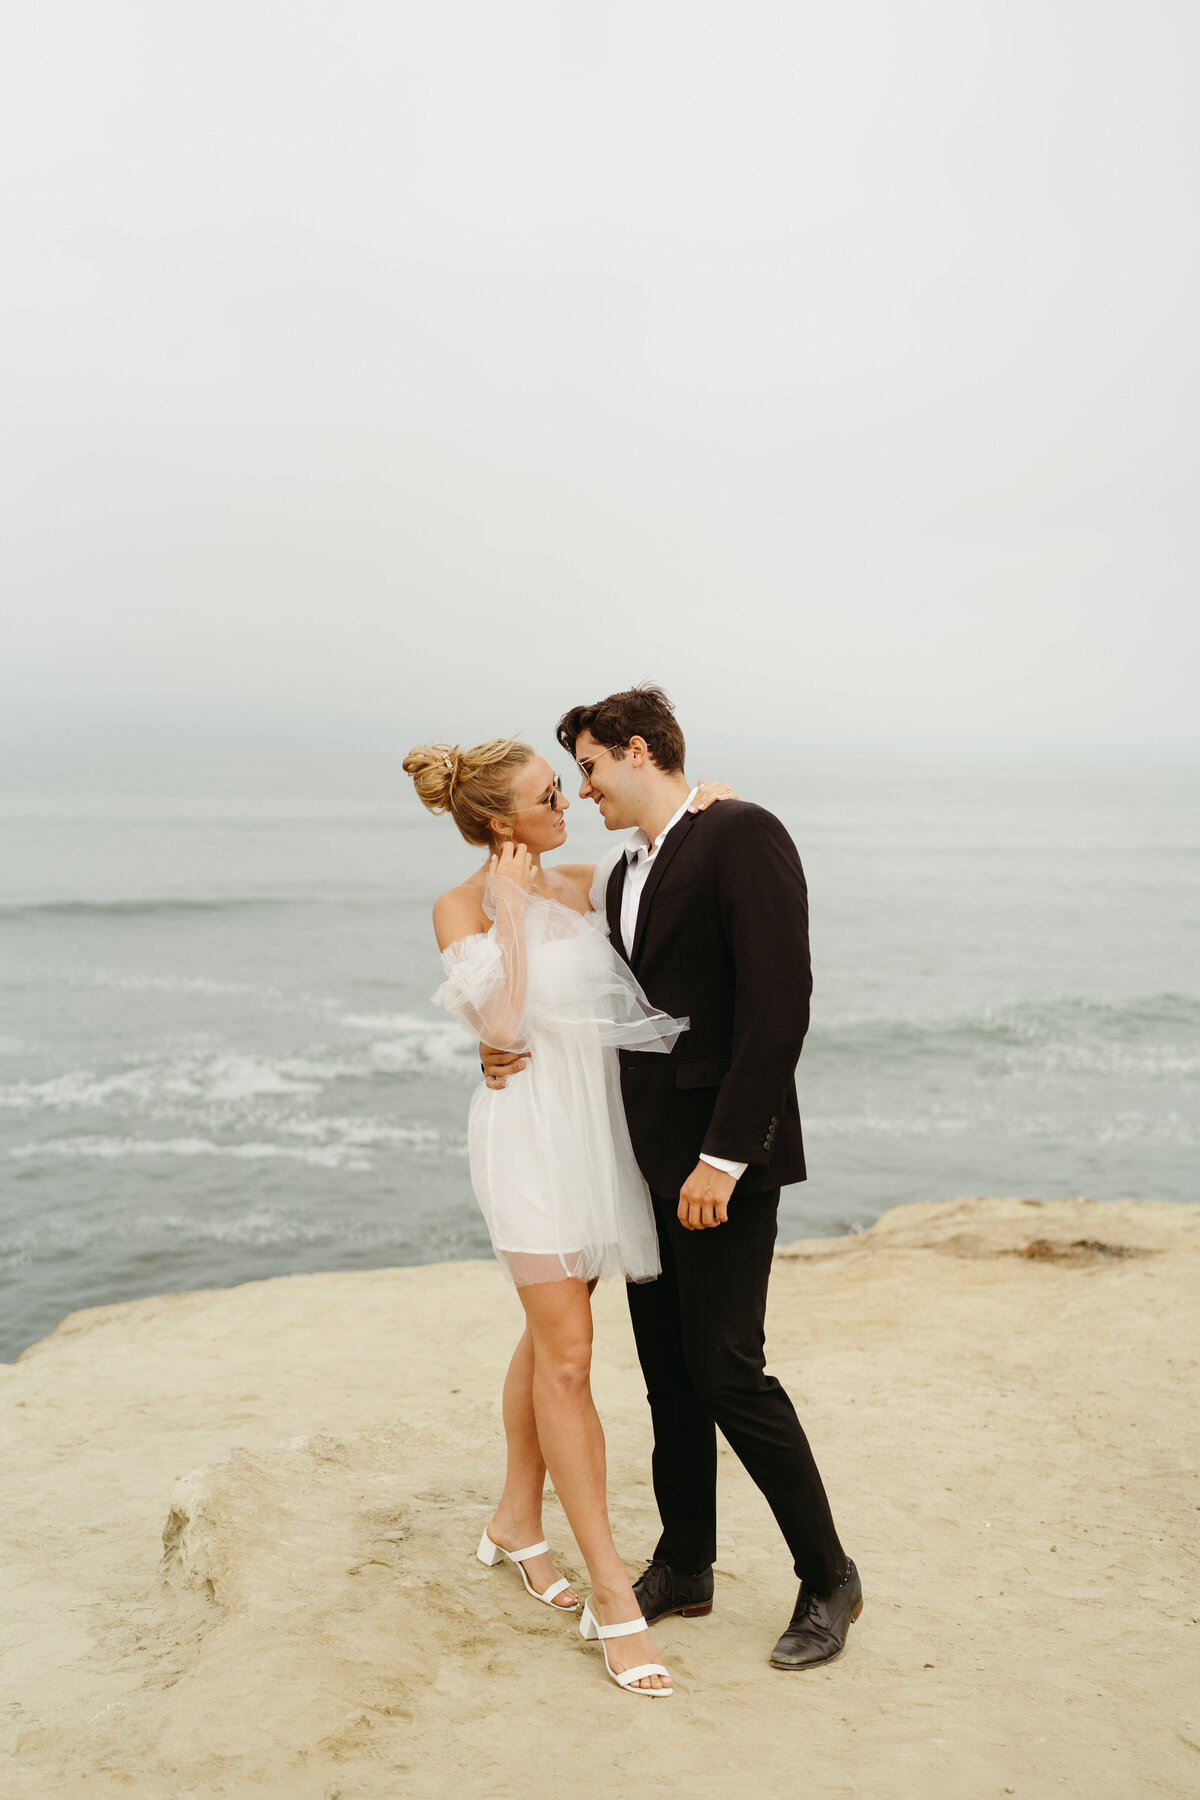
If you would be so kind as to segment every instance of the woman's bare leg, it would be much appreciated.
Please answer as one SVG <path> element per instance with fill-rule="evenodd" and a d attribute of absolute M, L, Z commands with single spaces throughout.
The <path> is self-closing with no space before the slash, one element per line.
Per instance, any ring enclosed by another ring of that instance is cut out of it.
<path fill-rule="evenodd" d="M 538 1439 L 532 1396 L 534 1365 L 533 1340 L 527 1325 L 511 1360 L 503 1388 L 503 1413 L 507 1450 L 505 1486 L 487 1531 L 494 1542 L 511 1551 L 543 1540 L 542 1507 L 546 1469 Z M 527 1559 L 523 1565 L 534 1588 L 542 1593 L 560 1576 L 549 1555 Z M 567 1610 L 577 1604 L 578 1596 L 568 1588 L 550 1604 Z"/>
<path fill-rule="evenodd" d="M 518 1288 L 531 1334 L 534 1361 L 532 1391 L 537 1438 L 552 1480 L 588 1568 L 592 1586 L 591 1609 L 601 1625 L 636 1620 L 640 1615 L 628 1574 L 613 1544 L 606 1503 L 606 1459 L 603 1433 L 590 1390 L 592 1319 L 588 1287 L 580 1280 L 566 1279 Z M 661 1659 L 648 1632 L 608 1641 L 608 1657 L 616 1672 Z M 669 1685 L 657 1676 L 647 1677 L 638 1685 L 659 1687 Z"/>

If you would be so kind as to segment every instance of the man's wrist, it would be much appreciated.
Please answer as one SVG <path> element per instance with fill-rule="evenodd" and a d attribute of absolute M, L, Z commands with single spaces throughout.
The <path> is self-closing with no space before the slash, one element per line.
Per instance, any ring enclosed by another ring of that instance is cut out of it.
<path fill-rule="evenodd" d="M 699 1157 L 701 1161 L 730 1176 L 736 1181 L 745 1173 L 748 1163 L 719 1157 L 701 1152 Z"/>

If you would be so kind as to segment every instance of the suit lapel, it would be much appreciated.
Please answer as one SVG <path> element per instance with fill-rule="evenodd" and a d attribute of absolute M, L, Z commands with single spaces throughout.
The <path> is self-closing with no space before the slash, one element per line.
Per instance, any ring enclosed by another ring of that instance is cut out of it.
<path fill-rule="evenodd" d="M 672 828 L 652 859 L 651 868 L 641 895 L 632 950 L 629 960 L 632 967 L 636 968 L 645 935 L 653 897 L 667 870 L 698 818 L 698 814 L 686 813 Z"/>
<path fill-rule="evenodd" d="M 608 881 L 606 893 L 606 913 L 612 942 L 621 957 L 628 962 L 628 958 L 621 933 L 621 904 L 627 866 L 625 854 L 623 850 L 615 863 Z"/>

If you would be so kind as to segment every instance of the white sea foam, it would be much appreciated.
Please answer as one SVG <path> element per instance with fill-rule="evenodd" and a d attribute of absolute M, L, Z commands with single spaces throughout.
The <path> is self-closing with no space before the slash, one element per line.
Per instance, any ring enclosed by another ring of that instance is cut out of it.
<path fill-rule="evenodd" d="M 390 1034 L 348 1046 L 319 1046 L 308 1052 L 277 1056 L 232 1052 L 223 1046 L 203 1051 L 190 1036 L 187 1049 L 110 1072 L 79 1068 L 49 1077 L 0 1084 L 0 1108 L 21 1113 L 39 1111 L 110 1111 L 119 1108 L 176 1116 L 193 1115 L 206 1106 L 243 1107 L 272 1098 L 317 1096 L 327 1085 L 343 1080 L 368 1080 L 377 1075 L 433 1074 L 463 1080 L 477 1078 L 478 1066 L 473 1046 L 454 1024 L 407 1015 L 377 1018 L 359 1015 L 360 1027 L 376 1030 L 386 1022 Z"/>
<path fill-rule="evenodd" d="M 346 1236 L 344 1221 L 334 1226 L 326 1216 L 314 1220 L 292 1211 L 258 1206 L 235 1218 L 206 1216 L 200 1213 L 138 1211 L 122 1217 L 108 1214 L 101 1219 L 68 1221 L 50 1218 L 37 1228 L 0 1240 L 0 1268 L 25 1268 L 55 1245 L 77 1252 L 93 1245 L 128 1240 L 144 1245 L 164 1242 L 209 1242 L 222 1244 L 267 1246 L 290 1243 L 316 1243 Z"/>
<path fill-rule="evenodd" d="M 1057 1144 L 1064 1138 L 1064 1116 L 1018 1110 L 1003 1114 L 993 1107 L 982 1107 L 970 1116 L 943 1116 L 931 1111 L 900 1115 L 859 1112 L 804 1114 L 803 1127 L 806 1138 L 849 1141 L 879 1138 L 902 1140 L 973 1139 L 1000 1135 L 1013 1140 L 1044 1140 Z M 1158 1118 L 1127 1109 L 1087 1125 L 1088 1141 L 1093 1145 L 1146 1141 L 1182 1146 L 1200 1142 L 1200 1130 L 1194 1120 L 1174 1111 Z"/>
<path fill-rule="evenodd" d="M 1094 1143 L 1104 1145 L 1141 1141 L 1175 1145 L 1200 1145 L 1200 1126 L 1195 1116 L 1186 1117 L 1176 1111 L 1154 1119 L 1135 1111 L 1122 1111 L 1109 1116 L 1094 1127 Z"/>
<path fill-rule="evenodd" d="M 888 1137 L 919 1138 L 964 1136 L 978 1127 L 978 1122 L 959 1117 L 941 1117 L 927 1113 L 901 1117 L 867 1113 L 804 1115 L 803 1128 L 806 1137 L 825 1137 L 839 1139 L 862 1137 Z"/>
<path fill-rule="evenodd" d="M 1000 1061 L 1006 1070 L 1017 1076 L 1098 1075 L 1141 1078 L 1200 1074 L 1200 1053 L 1169 1044 L 1143 1044 L 1135 1046 L 1081 1038 L 1073 1041 L 1063 1039 L 1019 1046 L 1001 1056 Z"/>
<path fill-rule="evenodd" d="M 61 971 L 61 977 L 74 987 L 120 990 L 134 992 L 158 992 L 235 997 L 251 997 L 266 1001 L 291 1003 L 281 990 L 260 984 L 201 976 L 166 974 L 87 967 L 68 967 Z"/>
<path fill-rule="evenodd" d="M 463 1076 L 477 1072 L 478 1060 L 474 1048 L 459 1026 L 451 1021 L 411 1014 L 338 1014 L 336 1022 L 346 1027 L 378 1034 L 366 1048 L 377 1066 L 395 1072 L 417 1070 Z"/>
<path fill-rule="evenodd" d="M 410 1014 L 377 1014 L 347 1013 L 338 1015 L 337 1022 L 348 1027 L 372 1031 L 392 1031 L 398 1033 L 425 1032 L 433 1023 Z"/>
<path fill-rule="evenodd" d="M 126 1235 L 172 1235 L 184 1241 L 210 1242 L 227 1245 L 271 1246 L 288 1243 L 320 1243 L 342 1234 L 326 1220 L 312 1221 L 271 1208 L 258 1208 L 238 1218 L 224 1219 L 178 1214 L 148 1215 L 133 1221 L 134 1230 Z"/>
<path fill-rule="evenodd" d="M 107 1110 L 118 1104 L 152 1110 L 165 1102 L 175 1107 L 192 1102 L 239 1102 L 263 1096 L 310 1095 L 319 1091 L 324 1072 L 302 1058 L 269 1059 L 223 1052 L 212 1056 L 188 1055 L 132 1067 L 106 1076 L 83 1070 L 72 1071 L 41 1081 L 23 1081 L 0 1087 L 0 1106 L 22 1112 L 43 1109 L 56 1111 Z"/>
<path fill-rule="evenodd" d="M 453 1151 L 457 1146 L 447 1141 L 443 1134 L 432 1127 L 416 1125 L 400 1126 L 384 1124 L 370 1119 L 361 1119 L 342 1116 L 322 1116 L 313 1118 L 281 1118 L 273 1121 L 275 1128 L 288 1135 L 324 1141 L 336 1137 L 344 1144 L 359 1147 L 386 1146 L 400 1146 L 417 1149 L 433 1149 L 439 1147 Z"/>
<path fill-rule="evenodd" d="M 76 1160 L 107 1160 L 163 1156 L 190 1157 L 215 1156 L 247 1161 L 285 1159 L 321 1167 L 369 1170 L 372 1164 L 357 1146 L 343 1145 L 297 1147 L 268 1143 L 223 1144 L 197 1137 L 149 1138 L 92 1136 L 35 1142 L 9 1147 L 8 1156 L 21 1160 L 55 1157 Z"/>
<path fill-rule="evenodd" d="M 447 1138 L 434 1127 L 422 1124 L 392 1125 L 368 1119 L 339 1116 L 312 1118 L 275 1118 L 269 1122 L 282 1136 L 306 1140 L 300 1145 L 268 1141 L 226 1142 L 196 1135 L 161 1137 L 120 1134 L 90 1134 L 66 1138 L 38 1140 L 10 1146 L 7 1154 L 19 1160 L 55 1157 L 77 1160 L 156 1156 L 221 1156 L 247 1161 L 281 1158 L 323 1167 L 369 1170 L 373 1164 L 368 1152 L 374 1149 L 466 1155 L 465 1143 Z"/>

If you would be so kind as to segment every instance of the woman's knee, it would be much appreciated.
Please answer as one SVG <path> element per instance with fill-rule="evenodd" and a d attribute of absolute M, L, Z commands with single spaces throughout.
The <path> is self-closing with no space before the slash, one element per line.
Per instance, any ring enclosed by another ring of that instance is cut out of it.
<path fill-rule="evenodd" d="M 548 1385 L 564 1395 L 586 1391 L 589 1384 L 592 1348 L 590 1338 L 560 1338 L 538 1344 L 535 1353 L 535 1382 Z"/>
<path fill-rule="evenodd" d="M 592 1349 L 592 1320 L 588 1295 L 583 1283 L 572 1281 L 547 1285 L 545 1289 L 527 1288 L 521 1291 L 533 1340 L 535 1382 L 549 1383 L 565 1391 L 584 1389 L 589 1381 Z"/>

